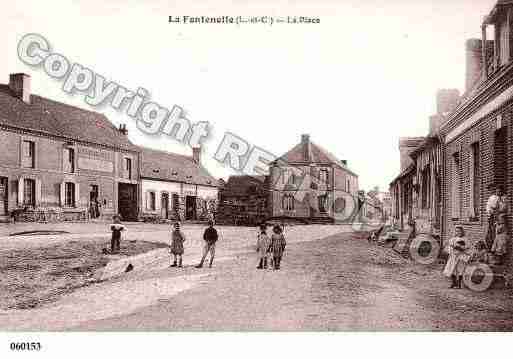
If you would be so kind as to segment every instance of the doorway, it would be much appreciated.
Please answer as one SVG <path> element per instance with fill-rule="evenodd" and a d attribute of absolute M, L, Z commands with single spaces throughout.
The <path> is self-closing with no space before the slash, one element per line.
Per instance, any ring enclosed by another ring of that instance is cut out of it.
<path fill-rule="evenodd" d="M 123 183 L 119 183 L 118 188 L 118 210 L 123 220 L 128 221 L 136 221 L 138 216 L 137 203 L 137 185 L 133 184 Z"/>
<path fill-rule="evenodd" d="M 195 220 L 196 218 L 196 197 L 194 196 L 186 196 L 186 220 Z"/>
<path fill-rule="evenodd" d="M 8 179 L 5 177 L 0 177 L 0 216 L 6 216 L 8 213 Z"/>
<path fill-rule="evenodd" d="M 97 185 L 91 185 L 90 188 L 90 198 L 89 200 L 90 206 L 89 210 L 90 214 L 90 218 L 94 219 L 100 217 L 100 213 L 99 194 L 99 186 Z"/>
<path fill-rule="evenodd" d="M 167 193 L 162 193 L 161 196 L 161 217 L 164 219 L 169 219 L 169 194 Z"/>

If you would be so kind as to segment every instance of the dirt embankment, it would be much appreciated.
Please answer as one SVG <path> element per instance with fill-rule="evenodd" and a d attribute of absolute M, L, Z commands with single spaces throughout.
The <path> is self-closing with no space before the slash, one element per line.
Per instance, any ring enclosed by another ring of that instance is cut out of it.
<path fill-rule="evenodd" d="M 90 283 L 94 272 L 108 263 L 109 259 L 102 251 L 109 245 L 103 240 L 71 241 L 47 247 L 34 248 L 5 251 L 0 252 L 0 309 L 28 309 L 37 307 L 56 300 L 61 296 Z M 142 241 L 122 241 L 120 253 L 121 256 L 130 256 L 144 253 L 157 248 L 166 247 L 165 244 Z"/>

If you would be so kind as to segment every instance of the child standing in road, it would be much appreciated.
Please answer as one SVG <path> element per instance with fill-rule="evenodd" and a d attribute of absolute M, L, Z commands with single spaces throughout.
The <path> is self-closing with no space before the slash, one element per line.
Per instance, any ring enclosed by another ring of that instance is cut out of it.
<path fill-rule="evenodd" d="M 126 231 L 125 226 L 121 223 L 121 219 L 119 215 L 114 215 L 113 218 L 113 222 L 110 227 L 112 233 L 111 240 L 111 254 L 114 254 L 119 253 L 120 249 L 120 243 L 122 235 L 122 232 Z"/>
<path fill-rule="evenodd" d="M 444 275 L 453 279 L 450 288 L 456 288 L 460 289 L 462 285 L 463 276 L 466 266 L 470 259 L 470 243 L 466 237 L 463 227 L 457 226 L 455 229 L 455 236 L 449 240 L 446 251 L 448 252 L 449 256 L 447 263 L 444 269 Z"/>
<path fill-rule="evenodd" d="M 185 242 L 186 238 L 182 231 L 180 229 L 180 225 L 177 221 L 174 225 L 174 229 L 172 232 L 172 239 L 170 251 L 174 258 L 173 264 L 169 267 L 182 267 L 182 256 L 184 252 L 184 248 L 183 243 Z"/>
<path fill-rule="evenodd" d="M 280 267 L 281 261 L 286 245 L 285 237 L 284 237 L 282 229 L 278 224 L 273 227 L 273 233 L 271 237 L 271 248 L 273 259 L 274 269 L 279 271 Z"/>
<path fill-rule="evenodd" d="M 257 247 L 256 249 L 259 255 L 259 264 L 256 269 L 262 269 L 267 268 L 267 262 L 268 252 L 270 244 L 270 240 L 266 233 L 266 226 L 267 225 L 264 224 L 260 225 L 260 232 L 257 238 Z"/>

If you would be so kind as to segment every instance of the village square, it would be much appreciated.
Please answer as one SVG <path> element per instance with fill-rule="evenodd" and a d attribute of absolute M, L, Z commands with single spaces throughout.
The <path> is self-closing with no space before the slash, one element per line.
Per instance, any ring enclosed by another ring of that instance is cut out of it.
<path fill-rule="evenodd" d="M 513 1 L 500 0 L 491 9 L 482 9 L 483 22 L 474 24 L 483 37 L 461 40 L 464 57 L 465 89 L 441 88 L 425 100 L 433 109 L 431 117 L 413 119 L 427 124 L 428 132 L 421 136 L 386 138 L 396 146 L 397 156 L 389 159 L 400 171 L 387 180 L 388 188 L 379 185 L 382 176 L 376 172 L 374 187 L 365 187 L 353 161 L 316 140 L 326 128 L 305 131 L 290 124 L 296 140 L 286 145 L 288 149 L 263 165 L 261 155 L 255 157 L 260 170 L 252 174 L 235 172 L 222 178 L 214 176 L 205 164 L 216 159 L 206 156 L 199 136 L 187 145 L 187 155 L 136 144 L 137 130 L 128 130 L 126 123 L 115 125 L 105 113 L 33 92 L 31 72 L 3 73 L 0 89 L 0 331 L 129 331 L 144 330 L 177 331 L 513 331 L 513 174 L 513 101 Z M 153 103 L 140 125 L 149 132 L 161 131 L 164 119 L 155 120 Z M 228 145 L 219 162 L 234 163 L 241 146 Z M 182 21 L 230 22 L 226 18 L 197 18 L 185 16 Z M 171 111 L 172 121 L 185 120 L 180 107 Z M 289 17 L 289 22 L 316 22 L 314 17 Z M 132 102 L 144 109 L 139 91 Z M 175 121 L 164 132 L 173 133 Z M 268 142 L 267 150 L 280 152 Z"/>

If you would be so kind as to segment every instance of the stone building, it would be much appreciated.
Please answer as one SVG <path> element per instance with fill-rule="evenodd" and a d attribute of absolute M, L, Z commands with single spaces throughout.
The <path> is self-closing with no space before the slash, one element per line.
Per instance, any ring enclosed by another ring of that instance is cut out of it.
<path fill-rule="evenodd" d="M 114 127 L 104 115 L 64 104 L 30 93 L 30 76 L 19 73 L 10 75 L 8 85 L 0 85 L 0 147 L 2 151 L 0 158 L 0 218 L 6 220 L 13 214 L 20 219 L 37 221 L 56 220 L 72 220 L 111 215 L 119 212 L 125 220 L 136 220 L 138 213 L 138 196 L 139 162 L 137 148 L 128 141 L 126 129 Z"/>
<path fill-rule="evenodd" d="M 301 142 L 270 165 L 270 205 L 272 217 L 290 217 L 311 222 L 321 222 L 332 223 L 337 220 L 349 220 L 356 212 L 358 193 L 358 176 L 348 168 L 346 161 L 339 160 L 330 153 L 311 141 L 309 135 L 304 134 L 301 138 Z"/>
<path fill-rule="evenodd" d="M 187 156 L 140 147 L 141 159 L 141 198 L 140 211 L 142 219 L 163 220 L 203 220 L 213 219 L 216 213 L 218 194 L 218 183 L 201 164 L 201 148 L 193 148 L 193 156 Z"/>
<path fill-rule="evenodd" d="M 262 176 L 235 175 L 229 177 L 226 183 L 219 187 L 219 200 L 218 215 L 216 218 L 217 223 L 236 225 L 256 225 L 263 222 L 270 217 L 269 204 L 269 176 Z"/>
<path fill-rule="evenodd" d="M 466 91 L 456 109 L 450 113 L 440 127 L 440 133 L 444 143 L 443 239 L 450 238 L 456 225 L 463 226 L 469 238 L 474 241 L 484 240 L 487 229 L 487 216 L 485 208 L 488 197 L 492 194 L 491 184 L 504 187 L 508 200 L 508 226 L 512 229 L 512 207 L 513 179 L 510 174 L 513 167 L 512 145 L 513 111 L 513 40 L 513 2 L 509 0 L 500 0 L 482 23 L 482 39 L 467 40 L 466 49 L 467 62 Z M 511 269 L 513 265 L 511 258 L 511 240 L 509 240 L 507 266 Z M 487 27 L 493 27 L 494 41 L 487 40 Z"/>

